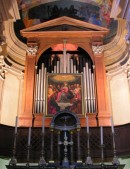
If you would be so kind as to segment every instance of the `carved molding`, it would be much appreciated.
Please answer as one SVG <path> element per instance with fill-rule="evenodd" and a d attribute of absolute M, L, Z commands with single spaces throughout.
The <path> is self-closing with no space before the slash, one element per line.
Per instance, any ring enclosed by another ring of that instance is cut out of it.
<path fill-rule="evenodd" d="M 4 62 L 4 56 L 2 55 L 0 55 L 0 79 L 3 80 L 5 79 L 5 74 L 6 70 Z"/>
<path fill-rule="evenodd" d="M 123 68 L 125 73 L 126 73 L 128 81 L 130 81 L 130 59 L 125 66 Z"/>
<path fill-rule="evenodd" d="M 104 46 L 104 59 L 106 67 L 107 70 L 116 69 L 120 63 L 121 62 L 125 60 L 128 56 L 127 54 L 128 52 L 128 45 L 127 45 L 124 37 L 126 36 L 127 32 L 126 25 L 126 21 L 122 19 L 118 19 L 118 28 L 117 33 L 114 39 L 109 43 L 105 45 Z"/>
<path fill-rule="evenodd" d="M 18 7 L 17 0 L 9 1 L 11 0 L 1 0 L 0 6 L 0 10 L 1 12 L 2 10 L 1 15 L 3 21 L 10 19 L 12 19 L 13 21 L 17 21 L 15 20 L 20 19 L 20 16 Z"/>
<path fill-rule="evenodd" d="M 128 31 L 126 36 L 125 37 L 126 43 L 129 44 L 130 44 L 130 21 L 128 21 L 127 24 L 127 29 Z"/>
<path fill-rule="evenodd" d="M 118 66 L 121 59 L 122 61 L 125 51 L 126 53 L 127 47 L 127 46 L 126 42 L 124 38 L 125 35 L 126 37 L 127 32 L 126 25 L 126 21 L 122 19 L 119 19 L 118 22 L 118 30 L 117 34 L 113 40 L 108 44 L 104 45 L 104 59 L 107 70 L 113 68 L 113 69 L 117 67 L 117 64 Z M 13 18 L 11 21 L 11 19 L 3 22 L 5 30 L 4 29 L 4 33 L 3 31 L 5 37 L 8 36 L 8 39 L 6 39 L 7 45 L 7 55 L 9 55 L 12 60 L 12 64 L 14 64 L 13 60 L 17 62 L 18 63 L 17 66 L 18 67 L 22 65 L 23 65 L 24 68 L 24 64 L 25 65 L 26 49 L 27 48 L 26 45 L 19 41 L 16 37 L 14 32 L 13 23 Z M 8 56 L 7 57 L 6 55 L 7 59 L 9 59 Z"/>
<path fill-rule="evenodd" d="M 6 76 L 6 72 L 7 74 L 8 72 L 16 76 L 21 79 L 22 77 L 23 79 L 24 73 L 23 72 L 18 70 L 17 68 L 8 66 L 5 62 L 4 59 L 5 57 L 2 55 L 0 55 L 0 79 L 3 80 L 4 80 Z"/>
<path fill-rule="evenodd" d="M 18 39 L 15 34 L 14 30 L 13 21 L 8 21 L 4 22 L 5 31 L 4 33 L 5 37 L 7 36 L 8 38 L 6 39 L 7 47 L 7 56 L 8 54 L 13 61 L 14 59 L 16 63 L 23 65 L 25 64 L 26 50 L 27 45 L 26 45 L 19 40 Z M 18 68 L 18 65 L 17 66 Z"/>

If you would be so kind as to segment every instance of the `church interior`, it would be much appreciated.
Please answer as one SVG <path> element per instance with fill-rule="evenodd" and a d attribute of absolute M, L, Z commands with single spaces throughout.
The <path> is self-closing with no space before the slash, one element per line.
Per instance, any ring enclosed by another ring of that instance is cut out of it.
<path fill-rule="evenodd" d="M 63 169 L 130 169 L 130 62 L 130 0 L 50 0 L 0 0 L 0 169 Z"/>

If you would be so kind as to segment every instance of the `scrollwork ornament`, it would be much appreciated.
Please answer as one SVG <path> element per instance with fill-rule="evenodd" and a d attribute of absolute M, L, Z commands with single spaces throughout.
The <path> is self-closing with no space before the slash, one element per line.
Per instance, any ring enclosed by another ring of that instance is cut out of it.
<path fill-rule="evenodd" d="M 0 79 L 3 80 L 5 79 L 6 68 L 4 62 L 4 56 L 2 55 L 0 55 Z"/>

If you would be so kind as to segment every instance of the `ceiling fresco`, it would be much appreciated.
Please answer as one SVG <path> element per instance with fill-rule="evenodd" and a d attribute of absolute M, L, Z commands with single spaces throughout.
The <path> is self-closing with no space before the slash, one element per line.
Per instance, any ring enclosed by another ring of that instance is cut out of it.
<path fill-rule="evenodd" d="M 90 23 L 100 26 L 109 28 L 110 32 L 108 36 L 106 37 L 105 42 L 109 41 L 113 38 L 116 33 L 117 27 L 117 22 L 110 18 L 110 14 L 112 5 L 112 0 L 17 0 L 22 21 L 20 25 L 20 22 L 15 24 L 15 29 L 18 34 L 18 28 L 21 24 L 21 28 L 25 28 L 53 19 L 63 16 L 66 16 L 81 20 Z"/>

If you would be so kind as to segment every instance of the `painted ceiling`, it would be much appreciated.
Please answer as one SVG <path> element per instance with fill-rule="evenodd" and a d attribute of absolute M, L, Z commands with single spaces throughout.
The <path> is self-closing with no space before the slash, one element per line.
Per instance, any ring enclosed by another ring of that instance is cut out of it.
<path fill-rule="evenodd" d="M 21 17 L 21 21 L 16 22 L 15 25 L 15 30 L 16 34 L 20 37 L 19 30 L 25 28 L 53 19 L 63 16 L 66 16 L 81 20 L 90 23 L 104 27 L 106 27 L 110 29 L 110 33 L 109 34 L 105 39 L 106 43 L 108 42 L 115 36 L 117 28 L 117 22 L 110 18 L 110 14 L 112 5 L 112 0 L 17 0 Z"/>

